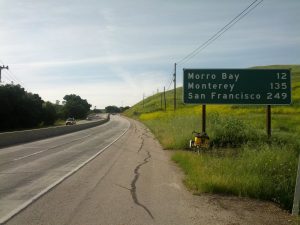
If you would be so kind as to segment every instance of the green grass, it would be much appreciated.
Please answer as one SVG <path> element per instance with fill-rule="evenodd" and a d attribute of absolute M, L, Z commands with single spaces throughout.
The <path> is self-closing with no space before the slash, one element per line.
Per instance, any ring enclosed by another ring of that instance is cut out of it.
<path fill-rule="evenodd" d="M 219 193 L 256 198 L 266 200 L 271 200 L 278 203 L 283 207 L 288 209 L 292 209 L 293 189 L 295 182 L 296 170 L 298 159 L 296 151 L 291 154 L 290 149 L 279 147 L 265 145 L 261 145 L 256 147 L 246 147 L 236 150 L 239 153 L 233 156 L 212 157 L 211 153 L 205 153 L 198 155 L 193 154 L 189 152 L 178 151 L 173 155 L 172 159 L 180 165 L 186 174 L 185 183 L 192 190 L 198 192 Z"/>
<path fill-rule="evenodd" d="M 197 154 L 184 150 L 188 148 L 189 139 L 191 139 L 193 130 L 199 131 L 201 127 L 201 105 L 184 105 L 181 100 L 177 100 L 177 110 L 173 112 L 173 91 L 167 91 L 167 111 L 161 110 L 160 93 L 145 99 L 144 105 L 140 102 L 125 112 L 125 115 L 135 118 L 146 124 L 155 135 L 165 149 L 182 149 L 174 154 L 173 160 L 181 166 L 186 174 L 185 182 L 188 187 L 196 192 L 222 193 L 274 201 L 286 209 L 291 210 L 300 144 L 299 138 L 300 131 L 300 65 L 285 65 L 281 66 L 268 66 L 259 68 L 292 68 L 292 106 L 272 106 L 272 139 L 268 141 L 265 129 L 266 123 L 265 106 L 223 105 L 207 105 L 207 131 L 210 138 L 211 149 Z M 177 88 L 177 95 L 179 99 L 182 94 L 182 88 Z"/>

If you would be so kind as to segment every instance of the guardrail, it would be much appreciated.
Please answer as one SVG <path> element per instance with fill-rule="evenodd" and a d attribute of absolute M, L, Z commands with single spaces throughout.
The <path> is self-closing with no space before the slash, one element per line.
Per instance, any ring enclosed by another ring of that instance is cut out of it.
<path fill-rule="evenodd" d="M 22 143 L 31 142 L 37 140 L 53 137 L 78 131 L 101 125 L 109 121 L 110 120 L 110 116 L 108 114 L 107 118 L 99 121 L 82 124 L 75 125 L 69 126 L 61 126 L 45 128 L 30 130 L 19 131 L 11 132 L 0 133 L 0 148 Z"/>

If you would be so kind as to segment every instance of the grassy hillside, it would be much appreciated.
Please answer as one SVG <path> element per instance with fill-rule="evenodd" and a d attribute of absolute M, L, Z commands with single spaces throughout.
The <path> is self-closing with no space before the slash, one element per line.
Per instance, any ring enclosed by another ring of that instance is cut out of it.
<path fill-rule="evenodd" d="M 271 141 L 267 139 L 265 128 L 265 106 L 213 105 L 207 105 L 207 132 L 210 137 L 211 146 L 209 150 L 202 151 L 199 155 L 187 150 L 189 141 L 192 137 L 192 130 L 201 130 L 201 105 L 184 105 L 182 101 L 182 88 L 177 88 L 177 110 L 173 112 L 173 91 L 168 91 L 166 95 L 167 99 L 167 108 L 165 112 L 161 107 L 161 93 L 152 96 L 144 100 L 144 108 L 142 102 L 137 103 L 124 114 L 139 120 L 148 126 L 156 136 L 165 149 L 176 149 L 172 159 L 179 164 L 186 173 L 185 184 L 196 193 L 206 192 L 215 193 L 224 193 L 269 200 L 279 203 L 283 207 L 290 210 L 292 206 L 293 195 L 300 144 L 299 138 L 300 128 L 300 65 L 277 65 L 258 68 L 292 68 L 292 106 L 272 106 L 272 137 Z"/>
<path fill-rule="evenodd" d="M 253 68 L 276 69 L 291 69 L 292 83 L 292 106 L 281 106 L 273 107 L 272 112 L 276 114 L 277 113 L 282 113 L 282 109 L 286 113 L 299 113 L 300 111 L 300 65 L 272 65 L 270 66 L 263 66 L 253 67 Z M 140 115 L 144 113 L 149 113 L 163 111 L 161 105 L 161 97 L 162 93 L 159 93 L 145 99 L 144 104 L 144 108 L 142 101 L 138 103 L 125 112 L 125 115 L 136 118 Z M 247 108 L 246 112 L 259 113 L 265 112 L 263 106 L 242 106 L 214 105 L 210 106 L 211 107 L 211 111 L 215 111 L 221 109 L 226 111 L 232 109 L 243 108 Z M 183 104 L 182 99 L 182 86 L 177 89 L 177 105 L 178 109 L 186 108 L 199 108 L 202 106 L 196 105 L 187 105 Z M 172 111 L 173 109 L 173 98 L 174 94 L 173 90 L 171 90 L 166 92 L 167 106 L 167 112 Z M 234 111 L 238 114 L 244 113 L 244 111 Z"/>

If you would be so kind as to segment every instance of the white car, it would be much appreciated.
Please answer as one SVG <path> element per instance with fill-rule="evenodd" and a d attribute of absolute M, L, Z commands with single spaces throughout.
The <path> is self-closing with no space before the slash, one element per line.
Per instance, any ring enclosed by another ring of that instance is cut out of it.
<path fill-rule="evenodd" d="M 73 118 L 68 118 L 66 121 L 66 125 L 75 125 L 76 124 L 76 120 Z"/>

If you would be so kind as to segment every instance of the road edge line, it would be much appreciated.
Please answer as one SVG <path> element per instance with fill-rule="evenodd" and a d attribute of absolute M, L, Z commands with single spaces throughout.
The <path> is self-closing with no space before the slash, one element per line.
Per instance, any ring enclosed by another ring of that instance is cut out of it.
<path fill-rule="evenodd" d="M 50 191 L 65 180 L 87 164 L 94 159 L 112 145 L 128 132 L 127 131 L 131 128 L 131 123 L 128 119 L 129 124 L 128 128 L 119 136 L 112 142 L 103 148 L 98 152 L 94 155 L 85 161 L 58 180 L 53 183 L 30 199 L 25 202 L 15 209 L 13 210 L 5 216 L 1 218 L 0 219 L 0 225 L 1 225 L 7 222 L 19 213 L 25 209 L 40 198 L 41 197 Z"/>

